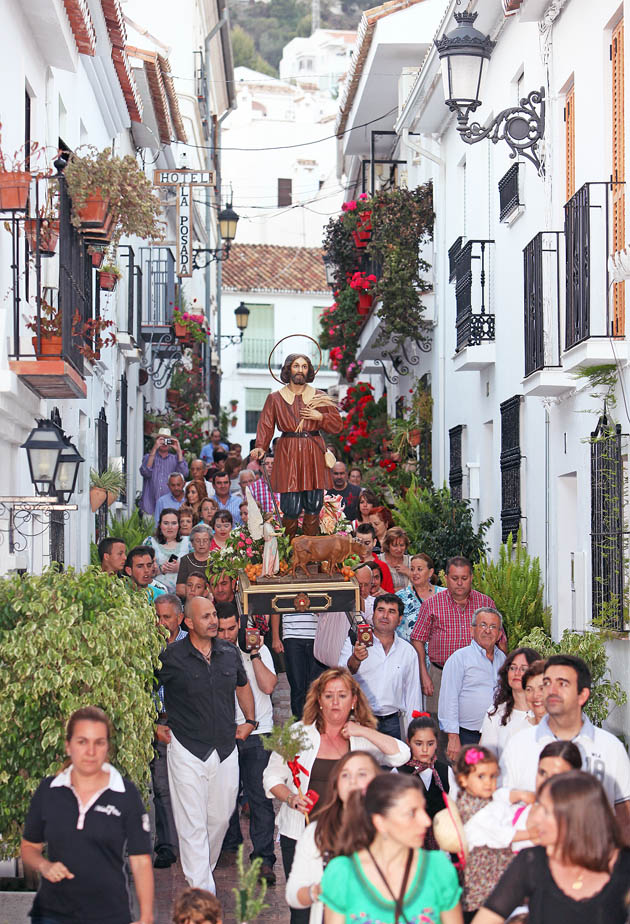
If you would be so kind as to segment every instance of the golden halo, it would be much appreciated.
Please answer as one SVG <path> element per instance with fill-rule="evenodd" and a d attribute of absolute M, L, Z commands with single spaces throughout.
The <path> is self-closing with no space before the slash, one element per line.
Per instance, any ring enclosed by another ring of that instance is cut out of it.
<path fill-rule="evenodd" d="M 276 349 L 282 342 L 295 337 L 305 338 L 311 340 L 317 347 L 319 351 L 319 364 L 315 372 L 316 376 L 322 367 L 323 356 L 321 348 L 318 342 L 311 336 L 303 334 L 295 334 L 293 335 L 288 335 L 280 339 L 274 346 L 268 358 L 268 368 L 270 373 L 274 380 L 283 385 L 286 384 L 276 377 L 272 370 L 271 363 L 271 359 Z"/>

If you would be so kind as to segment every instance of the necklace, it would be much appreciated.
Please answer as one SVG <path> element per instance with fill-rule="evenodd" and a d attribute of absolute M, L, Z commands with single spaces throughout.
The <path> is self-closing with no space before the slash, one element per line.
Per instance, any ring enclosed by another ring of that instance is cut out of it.
<path fill-rule="evenodd" d="M 583 884 L 584 873 L 583 869 L 577 876 L 571 887 L 574 890 L 579 890 L 583 889 L 584 882 Z"/>

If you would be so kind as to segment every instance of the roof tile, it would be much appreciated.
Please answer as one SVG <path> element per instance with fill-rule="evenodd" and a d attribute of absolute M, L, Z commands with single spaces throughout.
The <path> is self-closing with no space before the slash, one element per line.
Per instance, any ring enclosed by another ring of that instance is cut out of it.
<path fill-rule="evenodd" d="M 328 292 L 323 261 L 323 250 L 319 248 L 297 247 L 274 245 L 244 244 L 233 244 L 230 250 L 229 259 L 223 261 L 222 271 L 223 289 L 244 292 Z"/>

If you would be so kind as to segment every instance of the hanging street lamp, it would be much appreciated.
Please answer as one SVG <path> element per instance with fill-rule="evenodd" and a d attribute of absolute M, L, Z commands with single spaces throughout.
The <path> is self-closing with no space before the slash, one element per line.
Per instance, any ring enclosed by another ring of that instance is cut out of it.
<path fill-rule="evenodd" d="M 41 420 L 37 420 L 37 427 L 31 431 L 28 438 L 20 448 L 25 448 L 27 455 L 31 479 L 37 495 L 54 495 L 54 486 L 58 473 L 61 454 L 66 446 L 64 439 L 63 431 L 51 420 Z"/>
<path fill-rule="evenodd" d="M 434 42 L 440 59 L 445 100 L 449 110 L 457 114 L 457 128 L 463 141 L 469 145 L 488 138 L 493 142 L 505 141 L 511 149 L 511 158 L 521 155 L 532 162 L 540 175 L 544 175 L 544 166 L 538 157 L 538 144 L 544 136 L 545 124 L 545 97 L 544 88 L 530 93 L 519 101 L 519 105 L 504 110 L 497 115 L 488 126 L 483 127 L 477 122 L 469 123 L 470 114 L 475 112 L 481 104 L 482 85 L 488 62 L 496 43 L 477 29 L 474 24 L 478 14 L 469 12 L 454 13 L 457 27 Z"/>

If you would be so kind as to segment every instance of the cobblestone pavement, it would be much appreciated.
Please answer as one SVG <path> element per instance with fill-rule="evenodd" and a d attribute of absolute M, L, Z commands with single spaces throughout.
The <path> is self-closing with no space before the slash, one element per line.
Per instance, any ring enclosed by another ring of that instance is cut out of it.
<path fill-rule="evenodd" d="M 180 864 L 178 862 L 168 869 L 155 871 L 156 897 L 155 924 L 170 924 L 174 898 L 187 886 Z M 223 853 L 220 858 L 214 873 L 218 896 L 223 906 L 223 921 L 227 924 L 231 924 L 235 921 L 234 912 L 234 896 L 231 889 L 236 885 L 235 853 Z M 276 844 L 276 863 L 274 870 L 277 876 L 277 884 L 268 889 L 265 901 L 270 906 L 256 920 L 262 924 L 288 924 L 290 915 L 284 899 L 285 881 L 282 865 L 279 844 Z M 289 689 L 285 673 L 279 674 L 277 689 L 273 695 L 275 722 L 283 723 L 290 714 Z M 241 816 L 241 825 L 244 841 L 244 857 L 248 857 L 251 850 L 251 844 L 248 831 L 248 820 Z"/>

